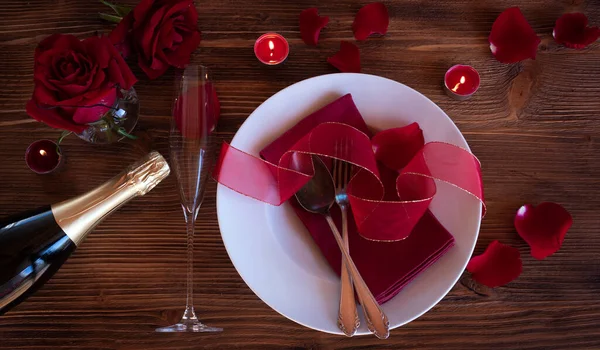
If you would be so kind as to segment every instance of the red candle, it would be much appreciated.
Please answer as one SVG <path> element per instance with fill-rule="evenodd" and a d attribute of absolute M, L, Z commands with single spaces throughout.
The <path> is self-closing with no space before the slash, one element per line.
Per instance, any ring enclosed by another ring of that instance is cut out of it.
<path fill-rule="evenodd" d="M 53 141 L 44 139 L 33 142 L 26 150 L 25 159 L 29 168 L 36 173 L 41 174 L 47 174 L 57 169 L 62 162 L 63 157 L 62 157 L 59 146 Z"/>
<path fill-rule="evenodd" d="M 458 100 L 465 100 L 471 97 L 477 90 L 480 84 L 480 77 L 478 72 L 473 67 L 465 65 L 454 65 L 446 73 L 444 79 L 444 87 L 447 94 L 451 97 Z"/>
<path fill-rule="evenodd" d="M 285 60 L 289 53 L 289 46 L 287 40 L 279 34 L 275 33 L 266 33 L 259 37 L 255 42 L 254 49 L 255 54 L 259 61 L 268 65 L 275 65 L 279 64 Z"/>

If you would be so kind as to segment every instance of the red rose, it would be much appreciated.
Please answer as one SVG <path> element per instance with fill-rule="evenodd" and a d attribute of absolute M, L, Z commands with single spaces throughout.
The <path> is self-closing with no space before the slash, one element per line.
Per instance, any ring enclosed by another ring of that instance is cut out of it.
<path fill-rule="evenodd" d="M 198 46 L 200 42 L 200 33 L 197 28 L 198 14 L 192 0 L 142 0 L 118 25 L 109 36 L 114 45 L 118 47 L 125 56 L 131 51 L 138 53 L 138 64 L 151 80 L 161 76 L 171 65 L 182 69 L 189 63 L 191 54 Z"/>
<path fill-rule="evenodd" d="M 35 51 L 34 72 L 34 81 L 35 85 L 32 97 L 26 105 L 26 111 L 33 118 L 55 128 L 63 129 L 79 133 L 86 129 L 86 124 L 99 120 L 113 105 L 115 101 L 118 87 L 129 89 L 136 81 L 135 77 L 123 59 L 107 37 L 91 37 L 82 41 L 71 35 L 55 34 L 41 41 Z"/>

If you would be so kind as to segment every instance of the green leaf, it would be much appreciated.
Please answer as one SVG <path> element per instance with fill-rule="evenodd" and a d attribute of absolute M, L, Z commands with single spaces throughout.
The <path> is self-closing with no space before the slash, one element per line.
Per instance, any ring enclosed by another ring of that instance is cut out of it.
<path fill-rule="evenodd" d="M 92 125 L 92 126 L 104 124 L 107 122 L 102 118 L 94 122 L 87 123 L 87 125 Z"/>
<path fill-rule="evenodd" d="M 67 130 L 63 130 L 61 134 L 57 141 L 57 145 L 60 145 L 64 138 L 71 134 L 72 132 Z"/>
<path fill-rule="evenodd" d="M 126 130 L 122 127 L 121 127 L 117 129 L 117 133 L 128 138 L 132 140 L 137 140 L 138 138 L 139 137 L 130 134 L 126 132 Z"/>
<path fill-rule="evenodd" d="M 108 6 L 112 9 L 114 10 L 117 15 L 118 16 L 123 17 L 127 15 L 132 9 L 130 7 L 119 5 L 113 4 L 109 2 L 104 0 L 100 0 L 101 3 Z"/>
<path fill-rule="evenodd" d="M 114 23 L 119 23 L 122 19 L 122 17 L 117 16 L 104 13 L 99 13 L 100 18 Z"/>

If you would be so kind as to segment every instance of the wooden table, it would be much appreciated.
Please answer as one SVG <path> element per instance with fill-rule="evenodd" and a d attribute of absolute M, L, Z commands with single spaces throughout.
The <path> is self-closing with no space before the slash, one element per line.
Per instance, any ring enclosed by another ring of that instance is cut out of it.
<path fill-rule="evenodd" d="M 203 321 L 226 328 L 224 333 L 215 335 L 177 334 L 154 334 L 154 328 L 177 321 L 184 306 L 185 232 L 174 176 L 146 196 L 131 203 L 102 223 L 55 276 L 40 291 L 0 319 L 0 348 L 5 349 L 358 349 L 445 348 L 468 349 L 505 349 L 600 348 L 600 42 L 584 50 L 570 50 L 555 43 L 551 35 L 555 20 L 563 13 L 583 10 L 594 24 L 600 26 L 600 2 L 593 0 L 554 1 L 542 0 L 520 1 L 523 12 L 542 40 L 537 59 L 507 66 L 493 59 L 486 40 L 495 17 L 514 2 L 504 0 L 408 1 L 385 1 L 392 16 L 388 36 L 359 43 L 364 73 L 380 75 L 407 84 L 429 97 L 450 115 L 482 162 L 488 209 L 475 252 L 480 254 L 493 239 L 519 247 L 525 267 L 520 279 L 494 290 L 479 286 L 466 274 L 438 305 L 417 320 L 392 332 L 390 339 L 383 342 L 372 337 L 347 338 L 328 335 L 302 327 L 276 313 L 251 292 L 232 266 L 220 238 L 215 208 L 215 183 L 211 184 L 199 217 L 196 251 L 196 307 Z M 71 137 L 63 143 L 67 161 L 61 172 L 39 177 L 27 169 L 23 158 L 26 147 L 36 139 L 57 137 L 60 133 L 27 117 L 24 108 L 33 88 L 33 49 L 42 38 L 53 33 L 71 33 L 83 38 L 110 30 L 111 25 L 99 19 L 97 13 L 105 8 L 96 1 L 39 1 L 3 0 L 0 6 L 0 216 L 49 203 L 81 193 L 104 181 L 151 148 L 167 153 L 167 129 L 170 113 L 173 71 L 152 82 L 144 78 L 136 85 L 141 101 L 142 115 L 135 131 L 141 140 L 98 147 Z M 357 11 L 365 2 L 353 0 L 328 1 L 228 0 L 198 2 L 203 40 L 192 61 L 212 68 L 223 107 L 219 135 L 228 141 L 249 114 L 267 98 L 286 86 L 310 77 L 336 72 L 325 60 L 338 49 L 340 40 L 353 40 L 350 26 Z M 575 219 L 561 251 L 541 262 L 531 258 L 527 244 L 518 237 L 512 223 L 516 209 L 522 204 L 554 201 L 565 205 Z M 456 63 L 472 64 L 481 72 L 482 87 L 470 101 L 460 102 L 449 99 L 440 88 L 445 69 Z M 278 31 L 289 39 L 292 53 L 281 67 L 265 67 L 253 57 L 253 40 L 266 31 Z M 313 6 L 332 18 L 317 49 L 302 44 L 297 19 L 301 10 Z"/>

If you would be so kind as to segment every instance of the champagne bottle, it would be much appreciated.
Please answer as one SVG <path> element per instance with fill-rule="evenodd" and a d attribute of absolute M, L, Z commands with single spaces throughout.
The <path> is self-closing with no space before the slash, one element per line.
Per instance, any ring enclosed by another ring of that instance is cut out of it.
<path fill-rule="evenodd" d="M 170 169 L 164 158 L 157 152 L 151 152 L 115 177 L 91 191 L 79 196 L 59 203 L 16 215 L 0 221 L 0 315 L 20 303 L 47 281 L 62 265 L 90 231 L 107 216 L 133 198 L 147 193 L 168 176 Z"/>

